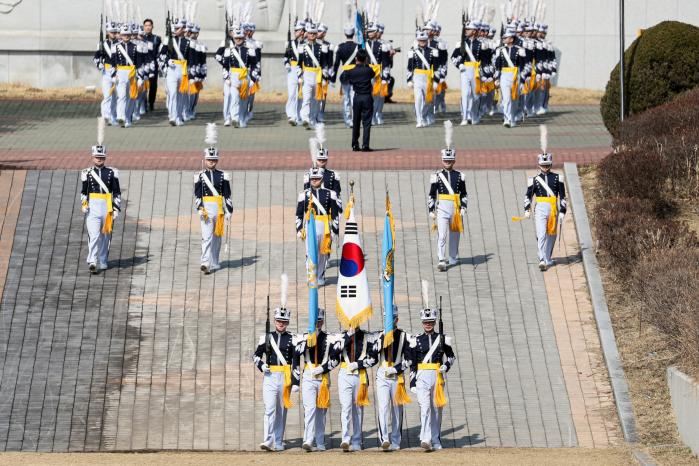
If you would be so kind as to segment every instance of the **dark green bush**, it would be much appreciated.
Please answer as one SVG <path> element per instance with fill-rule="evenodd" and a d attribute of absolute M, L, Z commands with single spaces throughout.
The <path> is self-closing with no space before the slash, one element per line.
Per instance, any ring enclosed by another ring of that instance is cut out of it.
<path fill-rule="evenodd" d="M 643 32 L 625 52 L 626 111 L 629 116 L 670 101 L 678 94 L 693 88 L 699 84 L 699 28 L 688 24 L 672 21 L 664 21 Z M 612 135 L 617 135 L 619 126 L 620 90 L 620 68 L 618 64 L 612 72 L 601 102 L 601 111 L 605 125 Z"/>

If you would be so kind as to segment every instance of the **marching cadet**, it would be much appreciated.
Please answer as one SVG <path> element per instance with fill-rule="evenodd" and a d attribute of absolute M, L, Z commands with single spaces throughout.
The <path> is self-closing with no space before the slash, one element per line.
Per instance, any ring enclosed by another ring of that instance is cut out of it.
<path fill-rule="evenodd" d="M 287 73 L 287 88 L 288 96 L 286 106 L 286 112 L 288 123 L 292 126 L 296 126 L 301 123 L 299 92 L 299 75 L 300 71 L 299 64 L 301 50 L 303 47 L 303 43 L 305 31 L 305 23 L 302 21 L 297 21 L 294 26 L 294 38 L 289 41 L 283 58 L 283 62 Z"/>
<path fill-rule="evenodd" d="M 317 41 L 327 48 L 328 52 L 327 61 L 329 70 L 323 75 L 323 79 L 321 84 L 322 90 L 321 99 L 319 103 L 318 120 L 321 124 L 325 122 L 325 110 L 329 86 L 332 76 L 332 69 L 331 67 L 334 62 L 335 50 L 335 46 L 330 42 L 325 39 L 328 31 L 328 26 L 321 22 L 318 27 Z"/>
<path fill-rule="evenodd" d="M 429 107 L 433 101 L 433 95 L 440 77 L 438 69 L 439 51 L 428 46 L 428 37 L 426 31 L 418 31 L 416 34 L 417 45 L 412 47 L 408 54 L 407 77 L 408 85 L 414 89 L 415 107 L 416 118 L 417 122 L 416 127 L 421 128 L 425 127 L 431 124 L 429 118 Z"/>
<path fill-rule="evenodd" d="M 331 65 L 328 46 L 317 41 L 317 25 L 311 21 L 307 21 L 305 27 L 307 38 L 300 51 L 299 62 L 300 66 L 298 78 L 299 83 L 302 87 L 302 98 L 301 117 L 303 125 L 307 129 L 314 127 L 319 121 L 319 113 L 323 90 L 322 81 L 328 79 Z"/>
<path fill-rule="evenodd" d="M 143 68 L 143 55 L 138 49 L 137 45 L 131 41 L 131 28 L 127 23 L 121 26 L 121 40 L 114 47 L 111 65 L 116 77 L 117 104 L 116 109 L 118 123 L 123 127 L 127 128 L 132 126 L 132 118 L 138 93 L 138 88 L 143 85 L 143 78 L 142 74 Z"/>
<path fill-rule="evenodd" d="M 250 49 L 255 50 L 255 64 L 250 73 L 252 77 L 250 85 L 247 113 L 246 111 L 247 116 L 245 124 L 246 125 L 253 119 L 253 113 L 255 96 L 260 88 L 260 82 L 262 75 L 262 71 L 261 67 L 262 61 L 262 55 L 263 43 L 254 39 L 254 35 L 256 31 L 256 25 L 251 22 L 247 22 L 244 29 L 246 36 L 246 46 Z"/>
<path fill-rule="evenodd" d="M 303 356 L 305 363 L 305 367 L 303 371 L 302 398 L 304 409 L 304 431 L 302 448 L 307 451 L 313 451 L 314 443 L 318 451 L 325 451 L 325 429 L 327 410 L 330 405 L 330 396 L 329 391 L 330 381 L 329 374 L 340 362 L 337 356 L 337 352 L 333 350 L 333 346 L 336 342 L 336 338 L 322 331 L 325 318 L 325 309 L 319 308 L 316 322 L 317 336 L 316 345 L 312 348 L 307 345 L 307 333 L 300 336 L 296 345 L 296 357 L 300 360 Z"/>
<path fill-rule="evenodd" d="M 224 234 L 225 221 L 230 219 L 233 209 L 229 174 L 216 169 L 219 158 L 219 153 L 216 147 L 218 137 L 216 123 L 208 123 L 206 129 L 206 137 L 205 141 L 209 146 L 204 152 L 204 163 L 206 168 L 195 175 L 194 180 L 195 209 L 199 212 L 201 226 L 202 240 L 201 271 L 208 274 L 220 268 L 219 257 L 222 238 Z"/>
<path fill-rule="evenodd" d="M 196 50 L 190 46 L 190 42 L 185 36 L 186 19 L 176 19 L 172 25 L 173 36 L 171 51 L 168 43 L 162 48 L 161 61 L 168 68 L 166 76 L 167 90 L 167 101 L 169 124 L 173 126 L 184 126 L 184 114 L 189 88 L 189 79 L 193 77 L 188 64 L 196 62 Z"/>
<path fill-rule="evenodd" d="M 114 53 L 114 47 L 117 43 L 117 33 L 119 29 L 116 23 L 112 21 L 106 21 L 105 26 L 107 36 L 99 46 L 93 58 L 94 63 L 102 75 L 102 90 L 103 98 L 101 104 L 101 115 L 109 125 L 117 125 L 117 116 L 116 109 L 117 99 L 114 93 L 115 83 L 115 79 L 112 64 L 112 56 Z"/>
<path fill-rule="evenodd" d="M 466 212 L 468 197 L 465 184 L 465 175 L 453 169 L 455 161 L 455 151 L 452 147 L 453 126 L 449 120 L 444 123 L 446 148 L 441 151 L 443 168 L 431 175 L 428 203 L 429 216 L 436 225 L 438 233 L 438 271 L 447 271 L 446 245 L 448 236 L 449 244 L 449 265 L 455 265 L 458 261 L 458 251 L 460 235 L 463 231 L 463 218 Z"/>
<path fill-rule="evenodd" d="M 445 40 L 440 38 L 441 30 L 441 25 L 435 21 L 430 21 L 426 27 L 428 32 L 429 42 L 430 47 L 438 51 L 438 67 L 440 71 L 440 77 L 437 88 L 435 91 L 431 113 L 433 119 L 437 112 L 446 112 L 445 96 L 447 87 L 446 80 L 448 69 L 448 63 L 449 59 L 448 52 L 448 44 Z"/>
<path fill-rule="evenodd" d="M 537 64 L 539 67 L 538 72 L 541 76 L 541 80 L 539 84 L 535 108 L 537 115 L 545 115 L 548 111 L 548 106 L 551 84 L 551 79 L 555 77 L 557 73 L 557 62 L 555 50 L 553 44 L 546 39 L 548 29 L 548 25 L 544 24 L 540 24 L 538 28 L 537 37 L 541 45 L 540 59 L 541 65 Z"/>
<path fill-rule="evenodd" d="M 324 169 L 314 166 L 308 173 L 310 187 L 299 193 L 296 214 L 296 225 L 297 235 L 301 240 L 305 240 L 306 225 L 308 221 L 310 208 L 314 210 L 319 249 L 318 254 L 318 286 L 325 285 L 325 275 L 332 246 L 339 233 L 339 213 L 341 209 L 338 203 L 335 191 L 322 187 L 324 179 Z M 313 139 L 316 146 L 313 150 L 318 154 L 317 140 Z"/>
<path fill-rule="evenodd" d="M 390 70 L 390 63 L 389 59 L 390 47 L 379 39 L 379 29 L 378 16 L 376 16 L 373 21 L 368 26 L 367 31 L 368 39 L 366 43 L 366 49 L 369 60 L 369 66 L 374 70 L 375 74 L 374 83 L 372 91 L 374 110 L 372 121 L 372 125 L 381 125 L 384 123 L 383 118 L 383 107 L 387 89 Z"/>
<path fill-rule="evenodd" d="M 398 309 L 394 304 L 393 309 L 394 322 L 393 341 L 388 348 L 384 348 L 385 331 L 381 331 L 374 344 L 373 354 L 378 355 L 379 368 L 376 374 L 376 391 L 378 423 L 378 430 L 380 445 L 383 451 L 395 451 L 400 449 L 402 435 L 403 405 L 411 401 L 405 390 L 405 382 L 404 371 L 409 368 L 409 353 L 410 335 L 397 327 L 398 319 Z"/>
<path fill-rule="evenodd" d="M 524 204 L 525 215 L 527 219 L 531 217 L 532 199 L 536 198 L 535 221 L 538 246 L 539 267 L 542 272 L 555 263 L 551 258 L 556 236 L 567 210 L 567 205 L 564 181 L 558 174 L 551 172 L 553 160 L 552 154 L 547 152 L 547 129 L 545 125 L 540 125 L 542 153 L 538 155 L 538 164 L 540 172 L 537 176 L 528 179 L 528 184 Z"/>
<path fill-rule="evenodd" d="M 455 48 L 451 57 L 453 64 L 460 70 L 461 84 L 461 110 L 462 120 L 460 124 L 462 126 L 470 124 L 477 125 L 480 121 L 481 116 L 480 112 L 479 100 L 481 97 L 481 79 L 483 75 L 482 63 L 486 63 L 483 56 L 483 43 L 477 36 L 478 28 L 475 22 L 471 21 L 464 24 L 465 36 L 462 44 Z"/>
<path fill-rule="evenodd" d="M 113 224 L 120 212 L 121 204 L 121 196 L 119 180 L 119 175 L 117 169 L 105 166 L 107 151 L 104 142 L 105 121 L 101 116 L 98 120 L 97 145 L 92 147 L 93 166 L 81 171 L 81 198 L 82 212 L 87 215 L 85 221 L 88 234 L 88 250 L 87 261 L 90 272 L 94 274 L 108 268 L 108 256 Z"/>
<path fill-rule="evenodd" d="M 139 82 L 138 95 L 133 107 L 133 120 L 140 121 L 142 115 L 146 113 L 147 98 L 150 72 L 152 55 L 150 54 L 149 47 L 150 43 L 143 40 L 144 32 L 143 26 L 134 23 L 132 26 L 132 40 L 136 45 L 137 51 L 141 56 L 142 65 L 140 75 L 142 78 Z"/>
<path fill-rule="evenodd" d="M 444 393 L 445 375 L 455 362 L 455 355 L 451 345 L 451 338 L 439 333 L 435 332 L 435 325 L 438 318 L 442 321 L 438 309 L 429 309 L 428 298 L 428 284 L 423 279 L 422 286 L 423 302 L 424 308 L 421 312 L 421 319 L 424 332 L 411 339 L 409 347 L 410 383 L 410 390 L 417 395 L 420 408 L 421 423 L 420 438 L 420 446 L 426 451 L 438 450 L 442 449 L 441 440 L 441 431 L 442 409 L 448 403 Z"/>
<path fill-rule="evenodd" d="M 217 52 L 216 58 L 223 68 L 224 90 L 224 126 L 231 126 L 243 128 L 247 126 L 248 118 L 248 102 L 250 87 L 259 77 L 252 73 L 256 66 L 256 50 L 245 45 L 245 34 L 242 28 L 234 27 L 231 33 L 233 40 L 227 48 L 224 40 Z"/>
<path fill-rule="evenodd" d="M 352 328 L 342 333 L 340 342 L 335 346 L 338 350 L 341 362 L 338 378 L 338 389 L 341 406 L 341 443 L 340 448 L 344 451 L 360 451 L 362 447 L 362 428 L 364 407 L 369 406 L 368 389 L 369 382 L 367 370 L 376 364 L 376 356 L 373 352 L 376 335 L 366 332 L 359 328 Z"/>
<path fill-rule="evenodd" d="M 342 213 L 341 185 L 339 173 L 327 168 L 329 154 L 329 150 L 325 146 L 326 139 L 325 136 L 325 124 L 318 124 L 315 129 L 316 133 L 316 140 L 318 141 L 319 147 L 316 159 L 316 165 L 323 170 L 323 178 L 322 187 L 335 192 L 338 209 L 338 213 Z M 310 176 L 307 172 L 304 176 L 304 190 L 309 189 L 311 185 L 310 180 Z"/>
<path fill-rule="evenodd" d="M 501 101 L 504 117 L 503 126 L 511 128 L 516 126 L 516 119 L 518 112 L 518 104 L 520 83 L 523 83 L 527 72 L 526 62 L 527 56 L 525 49 L 514 44 L 515 38 L 515 31 L 512 27 L 508 27 L 503 35 L 503 45 L 496 50 L 494 71 L 495 85 L 501 89 Z"/>
<path fill-rule="evenodd" d="M 193 77 L 190 83 L 189 94 L 185 104 L 184 115 L 184 121 L 188 121 L 196 119 L 196 109 L 198 102 L 200 93 L 203 88 L 203 84 L 208 74 L 206 62 L 206 57 L 207 47 L 203 42 L 198 40 L 200 32 L 200 26 L 193 22 L 189 27 L 188 38 L 194 51 L 193 56 L 193 69 L 192 73 Z"/>
<path fill-rule="evenodd" d="M 355 68 L 355 59 L 359 50 L 359 46 L 353 38 L 355 33 L 355 27 L 352 25 L 346 25 L 343 31 L 346 39 L 344 42 L 338 45 L 333 68 L 332 77 L 334 83 L 339 75 L 341 86 L 343 113 L 343 119 L 346 127 L 352 127 L 352 111 L 353 91 L 346 72 Z"/>
<path fill-rule="evenodd" d="M 260 446 L 263 451 L 284 451 L 283 443 L 287 411 L 292 405 L 291 400 L 291 394 L 299 391 L 300 376 L 299 367 L 299 359 L 296 354 L 296 338 L 286 330 L 290 321 L 291 311 L 287 308 L 288 276 L 284 273 L 281 278 L 281 297 L 280 306 L 274 310 L 274 331 L 261 336 L 253 358 L 255 366 L 264 374 L 263 385 L 263 398 L 265 407 L 263 433 L 264 439 Z"/>

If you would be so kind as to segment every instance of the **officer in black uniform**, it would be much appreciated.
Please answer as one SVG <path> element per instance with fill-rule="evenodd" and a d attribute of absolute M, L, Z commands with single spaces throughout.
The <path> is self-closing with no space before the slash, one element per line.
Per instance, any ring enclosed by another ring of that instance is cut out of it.
<path fill-rule="evenodd" d="M 153 34 L 153 23 L 152 19 L 145 19 L 143 23 L 145 33 L 143 39 L 153 45 L 149 48 L 152 52 L 154 66 L 149 75 L 150 85 L 148 99 L 148 105 L 149 111 L 153 111 L 157 93 L 158 73 L 158 64 L 156 58 L 161 48 L 162 40 L 158 35 Z"/>
<path fill-rule="evenodd" d="M 359 141 L 360 123 L 363 127 L 363 141 L 361 150 L 365 152 L 370 152 L 370 137 L 373 113 L 372 80 L 375 74 L 372 68 L 367 65 L 367 53 L 364 49 L 360 49 L 357 53 L 356 60 L 356 67 L 346 72 L 348 80 L 352 86 L 354 92 L 353 107 L 352 146 L 353 151 L 360 151 Z"/>

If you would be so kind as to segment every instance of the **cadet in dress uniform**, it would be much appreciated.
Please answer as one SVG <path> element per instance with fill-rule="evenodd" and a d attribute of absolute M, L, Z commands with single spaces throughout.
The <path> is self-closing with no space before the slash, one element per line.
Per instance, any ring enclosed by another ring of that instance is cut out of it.
<path fill-rule="evenodd" d="M 193 58 L 192 73 L 193 78 L 190 81 L 189 94 L 186 103 L 184 113 L 184 121 L 188 121 L 196 119 L 196 109 L 198 102 L 200 93 L 203 88 L 203 84 L 206 79 L 208 73 L 206 59 L 207 46 L 203 42 L 198 40 L 200 32 L 200 25 L 193 23 L 187 26 L 189 30 L 187 37 L 190 41 L 191 46 L 194 50 Z"/>
<path fill-rule="evenodd" d="M 440 78 L 438 67 L 439 51 L 428 46 L 428 37 L 426 32 L 419 30 L 416 34 L 417 44 L 411 48 L 408 54 L 407 77 L 408 83 L 414 90 L 416 121 L 417 121 L 416 128 L 422 128 L 428 126 L 432 121 L 429 116 L 429 107 L 432 103 L 435 89 Z"/>
<path fill-rule="evenodd" d="M 341 184 L 339 173 L 327 168 L 329 155 L 329 151 L 326 146 L 325 129 L 325 124 L 318 124 L 315 129 L 316 131 L 316 136 L 319 146 L 315 161 L 317 167 L 323 169 L 323 181 L 321 187 L 334 191 L 336 196 L 336 201 L 338 208 L 338 213 L 342 213 Z M 309 189 L 311 186 L 309 173 L 304 174 L 304 190 Z"/>
<path fill-rule="evenodd" d="M 345 451 L 358 451 L 362 449 L 362 428 L 364 407 L 370 404 L 368 396 L 368 386 L 369 382 L 367 370 L 376 364 L 376 355 L 374 351 L 374 343 L 378 335 L 366 332 L 359 328 L 352 328 L 342 333 L 340 342 L 336 347 L 339 352 L 340 366 L 338 378 L 338 389 L 341 408 L 341 448 Z"/>
<path fill-rule="evenodd" d="M 355 68 L 355 59 L 359 50 L 359 46 L 353 38 L 355 33 L 355 27 L 352 25 L 346 25 L 343 31 L 346 39 L 345 42 L 338 45 L 332 72 L 332 78 L 334 83 L 339 75 L 341 87 L 343 110 L 343 119 L 346 127 L 352 127 L 352 112 L 353 90 L 347 74 L 345 73 Z"/>
<path fill-rule="evenodd" d="M 242 28 L 234 27 L 231 33 L 233 40 L 228 42 L 228 48 L 225 40 L 217 50 L 216 58 L 223 68 L 224 90 L 224 126 L 246 127 L 248 120 L 248 101 L 251 85 L 260 77 L 252 75 L 257 62 L 256 49 L 246 46 L 245 40 L 245 34 Z"/>
<path fill-rule="evenodd" d="M 190 42 L 185 36 L 186 19 L 176 19 L 172 25 L 174 36 L 172 40 L 172 51 L 167 44 L 162 48 L 161 61 L 167 69 L 166 79 L 167 87 L 167 102 L 169 122 L 171 126 L 184 126 L 184 116 L 185 106 L 188 101 L 189 85 L 189 79 L 194 77 L 189 68 L 190 64 L 196 63 L 196 50 L 190 46 Z"/>
<path fill-rule="evenodd" d="M 554 264 L 551 257 L 557 234 L 567 210 L 566 194 L 564 181 L 559 174 L 551 172 L 553 160 L 552 154 L 547 153 L 546 142 L 547 131 L 546 126 L 541 125 L 542 152 L 538 157 L 538 163 L 540 172 L 537 176 L 528 179 L 528 185 L 524 202 L 525 218 L 531 218 L 532 199 L 536 199 L 535 220 L 538 245 L 539 268 L 543 271 Z"/>
<path fill-rule="evenodd" d="M 319 249 L 318 254 L 318 286 L 325 285 L 325 274 L 332 245 L 339 233 L 339 213 L 341 209 L 338 205 L 336 192 L 322 187 L 324 176 L 324 169 L 315 167 L 308 172 L 311 187 L 299 193 L 296 214 L 296 225 L 297 235 L 301 240 L 305 240 L 306 225 L 308 221 L 310 209 L 314 209 L 314 213 L 316 224 L 316 231 Z"/>
<path fill-rule="evenodd" d="M 430 309 L 428 305 L 428 294 L 427 283 L 423 280 L 423 303 L 425 308 L 421 312 L 421 318 L 424 332 L 412 338 L 409 347 L 410 379 L 410 390 L 417 395 L 421 416 L 420 447 L 427 451 L 438 450 L 442 449 L 441 440 L 441 430 L 442 410 L 448 401 L 444 393 L 445 375 L 455 362 L 455 355 L 451 345 L 451 338 L 435 332 L 435 324 L 439 317 L 438 309 Z"/>
<path fill-rule="evenodd" d="M 335 58 L 335 45 L 325 39 L 328 31 L 328 25 L 319 22 L 318 27 L 317 42 L 326 47 L 328 51 L 327 58 L 328 68 L 327 72 L 323 74 L 321 98 L 319 103 L 318 120 L 321 124 L 325 122 L 325 110 L 329 86 L 332 79 L 332 68 Z"/>
<path fill-rule="evenodd" d="M 302 89 L 303 100 L 301 110 L 301 117 L 303 125 L 308 129 L 314 127 L 319 121 L 320 102 L 322 99 L 323 87 L 322 83 L 329 78 L 332 64 L 330 60 L 330 51 L 328 46 L 317 41 L 317 25 L 307 20 L 305 27 L 307 38 L 300 51 L 299 62 L 300 66 L 298 78 Z"/>
<path fill-rule="evenodd" d="M 98 123 L 97 145 L 92 147 L 93 167 L 82 170 L 81 175 L 82 188 L 81 193 L 82 212 L 87 215 L 85 221 L 88 234 L 88 249 L 87 262 L 91 273 L 97 273 L 108 268 L 108 255 L 112 231 L 113 221 L 119 216 L 121 205 L 121 196 L 119 180 L 119 174 L 117 169 L 105 166 L 107 151 L 103 144 L 104 138 L 105 121 L 100 117 Z"/>
<path fill-rule="evenodd" d="M 260 337 L 253 359 L 255 366 L 264 374 L 263 387 L 263 398 L 265 407 L 263 433 L 264 439 L 260 446 L 263 451 L 284 451 L 283 443 L 287 411 L 291 406 L 291 393 L 298 392 L 300 380 L 299 359 L 296 353 L 296 337 L 287 331 L 291 313 L 286 307 L 287 301 L 288 279 L 285 273 L 281 281 L 281 298 L 280 307 L 274 310 L 274 331 Z"/>
<path fill-rule="evenodd" d="M 304 44 L 305 24 L 303 21 L 297 21 L 294 26 L 294 38 L 289 41 L 283 59 L 284 66 L 287 74 L 287 90 L 288 96 L 286 104 L 286 114 L 288 122 L 291 126 L 296 126 L 301 123 L 301 101 L 299 98 L 299 92 L 300 54 Z"/>
<path fill-rule="evenodd" d="M 441 151 L 443 168 L 430 176 L 430 188 L 428 202 L 429 215 L 432 221 L 436 223 L 438 234 L 438 271 L 447 271 L 447 261 L 446 252 L 447 238 L 449 243 L 449 265 L 455 265 L 458 261 L 458 251 L 460 236 L 463 231 L 463 218 L 466 212 L 468 197 L 465 184 L 465 175 L 453 169 L 455 161 L 455 151 L 452 147 L 452 134 L 453 128 L 450 121 L 445 121 L 445 129 L 446 149 Z"/>
<path fill-rule="evenodd" d="M 433 125 L 436 113 L 446 111 L 445 95 L 447 87 L 446 80 L 448 69 L 449 56 L 448 55 L 448 43 L 444 40 L 440 38 L 441 30 L 441 25 L 432 19 L 425 27 L 428 33 L 429 42 L 429 46 L 438 51 L 437 69 L 438 67 L 440 74 L 437 87 L 434 94 L 433 104 L 430 111 L 430 118 Z"/>
<path fill-rule="evenodd" d="M 138 89 L 143 83 L 143 55 L 136 44 L 131 41 L 131 28 L 127 23 L 121 26 L 121 40 L 114 47 L 114 51 L 111 58 L 111 65 L 116 77 L 117 107 L 117 121 L 123 127 L 131 127 L 136 100 L 138 96 Z"/>
<path fill-rule="evenodd" d="M 114 48 L 118 41 L 117 36 L 119 28 L 115 22 L 111 21 L 106 21 L 105 26 L 107 36 L 99 46 L 93 58 L 94 63 L 102 75 L 102 90 L 103 98 L 101 104 L 101 115 L 109 125 L 117 125 L 117 117 L 116 108 L 117 100 L 115 90 L 115 78 L 112 66 L 112 56 L 114 52 Z"/>
<path fill-rule="evenodd" d="M 384 103 L 388 90 L 388 81 L 390 74 L 390 47 L 379 39 L 379 24 L 376 17 L 375 21 L 370 23 L 367 28 L 368 40 L 366 42 L 366 49 L 369 61 L 368 64 L 375 71 L 374 83 L 372 92 L 373 100 L 373 110 L 372 125 L 381 125 L 384 123 L 383 116 L 383 109 Z"/>
<path fill-rule="evenodd" d="M 255 50 L 255 55 L 254 66 L 250 71 L 251 78 L 246 118 L 246 125 L 252 120 L 253 116 L 254 102 L 256 93 L 259 91 L 262 74 L 261 63 L 262 65 L 262 57 L 263 43 L 254 39 L 254 35 L 256 31 L 256 24 L 249 22 L 245 24 L 244 30 L 246 35 L 246 46 L 250 49 Z"/>
<path fill-rule="evenodd" d="M 542 80 L 538 84 L 535 108 L 537 115 L 542 115 L 548 113 L 548 104 L 551 85 L 551 80 L 557 75 L 557 60 L 555 50 L 553 44 L 546 39 L 548 29 L 548 25 L 539 23 L 538 28 L 537 37 L 541 47 L 540 54 L 537 65 L 537 71 Z"/>
<path fill-rule="evenodd" d="M 304 357 L 305 365 L 302 377 L 303 381 L 301 389 L 304 409 L 304 431 L 302 448 L 307 451 L 313 451 L 314 445 L 320 451 L 326 451 L 325 436 L 325 429 L 327 410 L 330 405 L 330 396 L 329 392 L 330 380 L 330 373 L 340 362 L 337 356 L 338 352 L 333 350 L 333 346 L 339 339 L 322 331 L 325 318 L 325 310 L 319 307 L 316 324 L 317 332 L 317 338 L 316 345 L 310 349 L 307 344 L 308 333 L 301 335 L 296 345 L 296 352 L 297 358 Z"/>
<path fill-rule="evenodd" d="M 375 342 L 373 352 L 378 358 L 379 368 L 376 373 L 376 390 L 378 425 L 378 430 L 380 446 L 384 451 L 394 451 L 400 449 L 402 435 L 403 405 L 411 401 L 406 392 L 404 371 L 409 368 L 409 349 L 410 335 L 397 327 L 398 319 L 398 308 L 394 305 L 393 310 L 394 322 L 393 341 L 389 348 L 384 348 L 384 342 L 385 332 L 381 332 Z"/>
<path fill-rule="evenodd" d="M 479 102 L 482 90 L 481 86 L 483 73 L 482 64 L 485 63 L 483 55 L 483 42 L 477 37 L 478 29 L 475 22 L 469 21 L 464 25 L 465 33 L 465 37 L 463 41 L 463 52 L 461 43 L 455 48 L 451 56 L 452 62 L 460 71 L 461 83 L 461 115 L 462 117 L 461 126 L 471 124 L 475 125 L 479 123 L 481 118 Z"/>
<path fill-rule="evenodd" d="M 514 44 L 515 38 L 515 30 L 509 26 L 503 35 L 503 43 L 505 44 L 497 49 L 494 58 L 495 62 L 494 69 L 496 87 L 499 87 L 501 91 L 501 103 L 504 117 L 503 126 L 510 128 L 516 126 L 516 121 L 519 110 L 519 105 L 520 85 L 524 83 L 525 78 L 528 71 L 527 66 L 527 55 L 525 49 Z"/>
<path fill-rule="evenodd" d="M 204 152 L 204 161 L 206 169 L 196 174 L 194 178 L 194 186 L 195 208 L 199 214 L 201 223 L 202 241 L 201 269 L 206 275 L 220 268 L 219 258 L 221 243 L 225 228 L 225 221 L 230 219 L 233 209 L 229 174 L 216 169 L 219 158 L 219 153 L 216 147 L 217 141 L 217 129 L 215 123 L 207 124 L 205 141 L 209 146 Z"/>

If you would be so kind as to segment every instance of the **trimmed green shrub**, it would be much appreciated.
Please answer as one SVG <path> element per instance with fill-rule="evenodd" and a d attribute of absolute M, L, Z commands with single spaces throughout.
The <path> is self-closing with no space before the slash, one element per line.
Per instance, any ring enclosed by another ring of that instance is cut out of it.
<path fill-rule="evenodd" d="M 625 101 L 627 114 L 632 115 L 670 101 L 678 94 L 693 88 L 699 84 L 699 28 L 688 24 L 672 21 L 664 21 L 647 30 L 631 44 L 624 54 L 626 92 Z M 605 125 L 612 135 L 617 135 L 619 126 L 620 92 L 620 68 L 618 64 L 612 72 L 601 102 L 601 112 Z"/>

